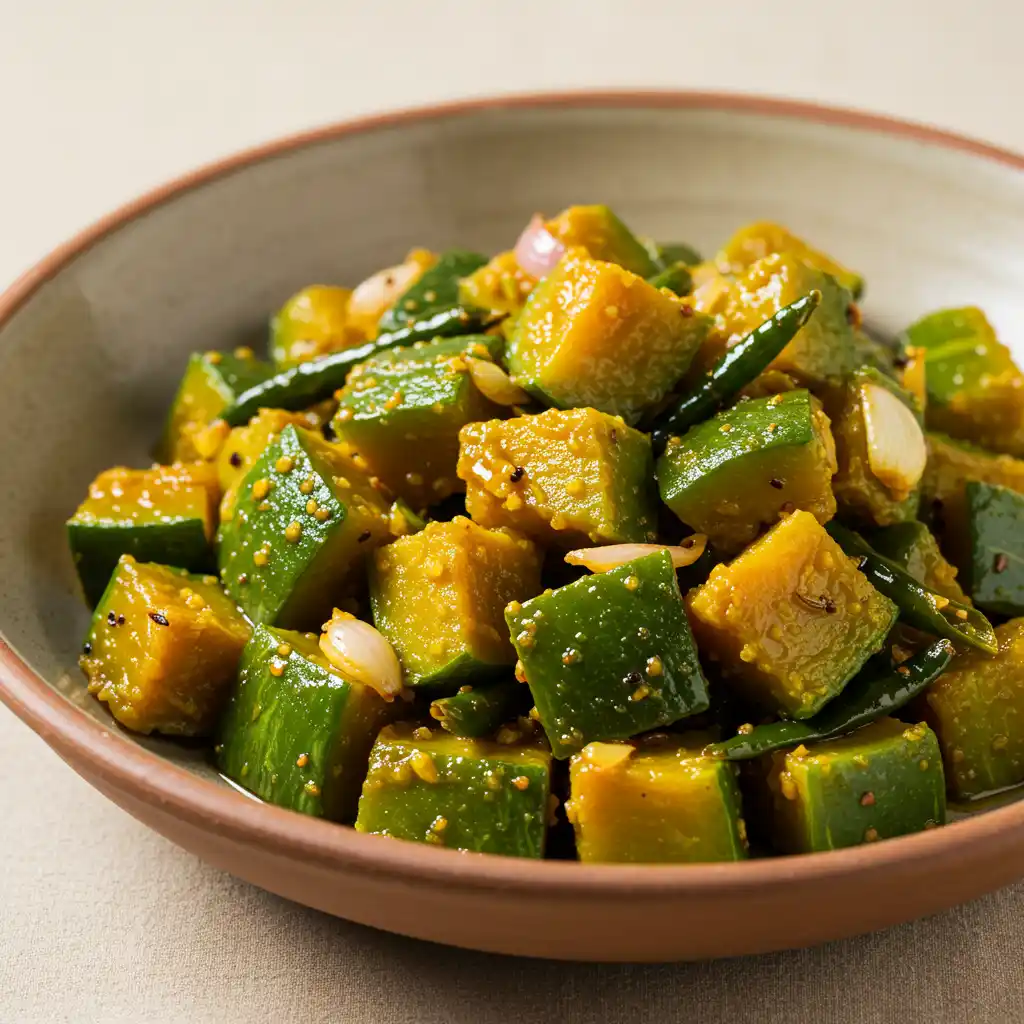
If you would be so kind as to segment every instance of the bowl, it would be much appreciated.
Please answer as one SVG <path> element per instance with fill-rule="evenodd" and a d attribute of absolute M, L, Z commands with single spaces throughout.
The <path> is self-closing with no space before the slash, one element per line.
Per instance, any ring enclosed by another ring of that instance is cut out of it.
<path fill-rule="evenodd" d="M 694 866 L 607 866 L 465 854 L 371 836 L 257 802 L 218 778 L 199 751 L 164 740 L 127 735 L 86 692 L 75 661 L 87 623 L 61 526 L 97 471 L 117 461 L 144 464 L 188 351 L 232 346 L 264 333 L 267 312 L 311 281 L 353 282 L 416 245 L 504 249 L 535 210 L 553 211 L 573 202 L 607 202 L 639 231 L 711 248 L 741 223 L 764 217 L 782 221 L 867 274 L 869 322 L 893 331 L 927 310 L 967 302 L 984 306 L 1004 338 L 1024 337 L 1024 249 L 1024 158 L 910 123 L 791 102 L 693 93 L 604 93 L 481 100 L 363 119 L 263 146 L 184 177 L 122 208 L 43 260 L 0 298 L 0 579 L 0 698 L 88 781 L 135 817 L 211 863 L 277 894 L 380 929 L 471 948 L 551 958 L 658 961 L 750 953 L 809 944 L 882 927 L 961 902 L 1024 875 L 1024 803 L 1012 803 L 929 832 L 835 853 Z"/>

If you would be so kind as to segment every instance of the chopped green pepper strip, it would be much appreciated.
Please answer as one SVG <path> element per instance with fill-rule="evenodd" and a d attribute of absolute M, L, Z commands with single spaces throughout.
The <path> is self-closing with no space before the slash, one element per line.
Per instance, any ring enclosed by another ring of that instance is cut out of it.
<path fill-rule="evenodd" d="M 978 610 L 948 598 L 924 586 L 897 564 L 878 554 L 859 534 L 842 526 L 833 520 L 825 527 L 847 555 L 858 559 L 860 570 L 874 587 L 894 602 L 899 607 L 901 619 L 909 625 L 928 633 L 970 646 L 991 654 L 998 653 L 998 642 L 990 621 Z"/>
<path fill-rule="evenodd" d="M 676 262 L 662 269 L 658 273 L 647 278 L 648 283 L 657 289 L 668 288 L 676 295 L 683 296 L 690 294 L 692 287 L 692 276 L 686 265 L 680 262 Z"/>
<path fill-rule="evenodd" d="M 291 367 L 241 392 L 234 402 L 219 415 L 231 426 L 243 425 L 262 408 L 301 410 L 331 396 L 335 390 L 344 386 L 349 370 L 382 350 L 440 337 L 448 337 L 478 332 L 484 325 L 487 315 L 482 311 L 455 307 L 443 310 L 398 330 L 380 334 L 376 339 L 360 346 L 347 349 Z"/>
<path fill-rule="evenodd" d="M 726 352 L 708 372 L 694 390 L 683 396 L 657 419 L 651 434 L 654 450 L 660 454 L 671 436 L 680 435 L 696 424 L 709 418 L 741 389 L 763 372 L 807 322 L 821 301 L 821 291 L 814 290 L 780 310 Z"/>
<path fill-rule="evenodd" d="M 940 638 L 899 665 L 893 665 L 888 657 L 875 657 L 847 686 L 841 694 L 816 715 L 804 721 L 780 721 L 758 726 L 729 740 L 710 745 L 703 751 L 706 755 L 728 760 L 746 760 L 777 750 L 803 743 L 832 738 L 849 733 L 902 707 L 934 681 L 949 665 L 955 651 L 949 640 Z"/>
<path fill-rule="evenodd" d="M 457 694 L 432 701 L 430 709 L 431 717 L 438 721 L 442 728 L 455 736 L 477 738 L 489 735 L 505 722 L 528 709 L 531 701 L 529 688 L 515 681 L 461 688 Z"/>

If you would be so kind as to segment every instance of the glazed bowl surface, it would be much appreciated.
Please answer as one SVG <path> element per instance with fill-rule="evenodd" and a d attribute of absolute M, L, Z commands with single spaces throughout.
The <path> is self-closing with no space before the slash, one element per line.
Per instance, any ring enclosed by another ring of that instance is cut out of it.
<path fill-rule="evenodd" d="M 574 202 L 608 202 L 637 232 L 687 241 L 708 252 L 745 221 L 777 219 L 866 274 L 868 323 L 894 332 L 925 311 L 958 304 L 980 304 L 1006 340 L 1024 337 L 1024 159 L 965 139 L 869 115 L 762 99 L 681 92 L 535 96 L 467 102 L 350 122 L 262 147 L 186 177 L 135 201 L 50 255 L 0 298 L 0 697 L 84 777 L 133 815 L 213 864 L 281 895 L 355 921 L 426 939 L 492 951 L 554 958 L 651 961 L 731 955 L 809 944 L 882 927 L 966 900 L 1024 875 L 1024 803 L 1011 803 L 930 832 L 835 853 L 699 866 L 597 866 L 464 854 L 374 837 L 262 804 L 221 781 L 197 749 L 124 733 L 86 693 L 75 661 L 89 616 L 78 595 L 62 526 L 97 471 L 117 462 L 144 465 L 188 353 L 260 340 L 269 310 L 312 281 L 352 283 L 418 245 L 505 249 L 535 210 L 554 211 Z"/>

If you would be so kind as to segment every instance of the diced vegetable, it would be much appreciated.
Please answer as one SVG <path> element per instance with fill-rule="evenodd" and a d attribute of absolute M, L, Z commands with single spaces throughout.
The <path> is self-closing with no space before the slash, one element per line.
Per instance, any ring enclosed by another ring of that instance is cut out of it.
<path fill-rule="evenodd" d="M 856 298 L 860 296 L 864 284 L 862 276 L 849 270 L 826 254 L 812 247 L 780 224 L 769 222 L 754 222 L 737 231 L 716 257 L 716 262 L 723 273 L 740 274 L 758 260 L 774 254 L 791 254 L 809 266 L 834 278 Z"/>
<path fill-rule="evenodd" d="M 549 410 L 541 414 L 469 424 L 461 429 L 457 473 L 467 486 L 467 510 L 474 520 L 488 527 L 509 526 L 545 544 L 565 548 L 592 543 L 642 542 L 656 537 L 657 511 L 649 437 L 626 425 L 618 418 L 586 408 L 569 410 Z"/>
<path fill-rule="evenodd" d="M 233 354 L 214 352 L 196 354 L 191 357 L 171 408 L 163 436 L 156 453 L 158 460 L 164 463 L 201 461 L 207 454 L 197 444 L 200 434 L 217 418 L 226 418 L 227 409 L 236 403 L 238 397 L 270 378 L 273 372 L 271 365 L 256 359 L 250 350 L 239 350 Z"/>
<path fill-rule="evenodd" d="M 798 720 L 809 718 L 840 693 L 871 655 L 880 650 L 898 611 L 893 603 L 876 591 L 810 513 L 798 511 L 787 517 L 730 564 L 715 567 L 707 582 L 689 595 L 688 606 L 700 649 L 717 662 L 725 681 L 756 705 Z"/>
<path fill-rule="evenodd" d="M 565 809 L 575 829 L 578 857 L 585 862 L 684 863 L 743 860 L 747 855 L 746 832 L 735 768 L 726 762 L 701 755 L 701 737 L 656 735 L 627 743 L 592 743 L 572 758 L 570 769 L 571 798 Z"/>
<path fill-rule="evenodd" d="M 802 384 L 813 389 L 825 390 L 841 382 L 864 362 L 861 344 L 855 329 L 851 294 L 826 273 L 812 267 L 790 252 L 768 256 L 753 263 L 737 278 L 718 281 L 711 277 L 702 296 L 700 288 L 695 294 L 696 308 L 716 314 L 718 323 L 712 340 L 721 339 L 725 343 L 713 345 L 703 358 L 720 356 L 723 349 L 736 344 L 762 323 L 812 291 L 819 291 L 822 296 L 817 312 L 773 361 L 769 368 L 789 374 Z"/>
<path fill-rule="evenodd" d="M 486 264 L 464 278 L 459 283 L 458 299 L 462 305 L 490 310 L 499 313 L 517 315 L 538 280 L 523 270 L 518 262 L 514 251 L 509 250 L 498 254 Z"/>
<path fill-rule="evenodd" d="M 957 569 L 948 562 L 942 554 L 934 537 L 925 524 L 918 521 L 912 521 L 874 530 L 864 536 L 877 553 L 899 565 L 916 580 L 927 588 L 955 602 L 966 605 L 971 603 L 957 581 Z"/>
<path fill-rule="evenodd" d="M 353 582 L 370 552 L 389 539 L 389 505 L 364 475 L 336 449 L 312 432 L 289 425 L 272 441 L 240 484 L 235 512 L 221 524 L 219 539 L 219 565 L 225 588 L 254 622 L 290 628 L 316 628 L 330 613 L 331 607 Z"/>
<path fill-rule="evenodd" d="M 710 745 L 705 752 L 709 755 L 734 760 L 746 760 L 780 749 L 848 734 L 886 715 L 890 715 L 907 704 L 940 676 L 950 663 L 954 652 L 950 641 L 936 640 L 898 665 L 884 653 L 873 657 L 837 698 L 811 718 L 803 721 L 780 721 L 752 727 L 748 724 L 732 739 Z"/>
<path fill-rule="evenodd" d="M 883 526 L 915 519 L 919 499 L 919 484 L 925 468 L 927 448 L 910 396 L 876 370 L 865 367 L 850 376 L 837 391 L 830 406 L 838 469 L 832 486 L 841 512 L 856 522 Z"/>
<path fill-rule="evenodd" d="M 501 409 L 483 396 L 473 382 L 467 358 L 491 359 L 497 350 L 499 339 L 487 335 L 437 340 L 414 347 L 388 350 L 352 369 L 345 387 L 338 393 L 339 407 L 331 426 L 342 449 L 366 462 L 368 471 L 379 478 L 392 491 L 418 509 L 433 504 L 463 488 L 455 472 L 459 451 L 459 430 L 467 423 L 500 415 Z"/>
<path fill-rule="evenodd" d="M 88 680 L 88 691 L 107 704 L 114 717 L 124 726 L 139 733 L 157 732 L 185 736 L 207 736 L 213 732 L 234 680 L 241 654 L 251 629 L 217 584 L 216 577 L 191 575 L 182 570 L 154 564 L 137 563 L 131 555 L 122 556 L 95 611 L 79 663 Z"/>
<path fill-rule="evenodd" d="M 627 738 L 707 709 L 707 690 L 669 554 L 663 550 L 601 574 L 591 576 L 506 608 L 505 615 L 521 664 L 517 674 L 528 682 L 540 719 L 556 757 L 563 758 L 592 742 Z"/>
<path fill-rule="evenodd" d="M 411 686 L 446 686 L 451 692 L 461 683 L 469 683 L 512 666 L 516 658 L 503 624 L 503 610 L 510 601 L 524 599 L 540 589 L 540 557 L 531 541 L 502 530 L 487 530 L 461 515 L 450 521 L 429 523 L 421 532 L 399 539 L 376 554 L 371 573 L 371 594 L 374 623 L 395 648 L 405 671 L 406 683 Z"/>
<path fill-rule="evenodd" d="M 974 603 L 986 611 L 1009 616 L 1024 615 L 1024 496 L 1007 488 L 970 480 L 965 489 L 969 530 L 969 560 L 964 566 L 965 580 Z"/>
<path fill-rule="evenodd" d="M 459 281 L 487 263 L 487 258 L 480 254 L 463 250 L 453 249 L 441 253 L 437 260 L 416 279 L 389 309 L 384 312 L 379 321 L 379 330 L 382 334 L 407 328 L 413 324 L 441 311 L 457 307 L 459 303 Z"/>
<path fill-rule="evenodd" d="M 371 689 L 334 671 L 314 641 L 305 634 L 257 626 L 243 652 L 238 683 L 224 714 L 217 751 L 217 765 L 226 776 L 268 802 L 315 816 L 348 822 L 354 820 L 369 753 L 380 728 L 404 709 L 402 702 L 386 703 Z"/>
<path fill-rule="evenodd" d="M 1024 494 L 1024 461 L 1005 455 L 996 455 L 964 442 L 957 442 L 941 434 L 931 433 L 927 435 L 929 456 L 922 488 L 921 512 L 928 516 L 946 555 L 956 564 L 964 564 L 967 556 L 966 540 L 969 530 L 966 502 L 966 481 L 973 480 L 1005 487 Z"/>
<path fill-rule="evenodd" d="M 997 627 L 998 652 L 994 657 L 978 651 L 971 651 L 960 656 L 924 695 L 923 710 L 941 745 L 950 795 L 956 799 L 968 800 L 1024 782 L 1024 619 L 1017 618 Z"/>
<path fill-rule="evenodd" d="M 764 797 L 771 807 L 769 832 L 773 848 L 782 853 L 809 853 L 851 847 L 944 825 L 946 808 L 942 763 L 935 734 L 925 724 L 909 725 L 885 717 L 851 735 L 768 755 L 765 766 Z"/>
<path fill-rule="evenodd" d="M 589 406 L 634 421 L 646 409 L 658 403 L 683 376 L 708 329 L 709 321 L 681 300 L 654 287 L 617 265 L 592 259 L 573 249 L 531 294 L 512 331 L 507 351 L 509 369 L 518 384 L 548 403 L 565 408 Z"/>
<path fill-rule="evenodd" d="M 365 334 L 348 321 L 348 307 L 351 291 L 344 288 L 316 285 L 303 289 L 289 299 L 270 321 L 270 348 L 272 360 L 277 368 L 286 368 L 337 351 L 363 344 L 366 340 Z"/>
<path fill-rule="evenodd" d="M 547 223 L 546 229 L 567 248 L 583 247 L 592 259 L 616 264 L 641 277 L 650 277 L 662 269 L 655 264 L 644 245 L 608 207 L 603 205 L 571 206 Z"/>
<path fill-rule="evenodd" d="M 927 420 L 929 428 L 1002 452 L 1024 457 L 1024 377 L 1016 366 L 1009 349 L 997 340 L 993 327 L 978 308 L 969 307 L 939 311 L 929 315 L 907 329 L 906 338 L 910 345 L 924 349 L 926 383 L 928 394 Z"/>
<path fill-rule="evenodd" d="M 550 786 L 550 754 L 530 742 L 493 743 L 456 737 L 439 730 L 401 725 L 384 727 L 371 753 L 369 771 L 364 784 L 355 826 L 358 831 L 435 844 L 446 848 L 536 858 L 543 856 L 548 821 Z"/>
<path fill-rule="evenodd" d="M 90 486 L 88 496 L 67 524 L 68 539 L 88 605 L 96 606 L 122 554 L 130 554 L 141 562 L 160 560 L 197 573 L 213 568 L 214 560 L 211 548 L 219 493 L 215 467 L 204 462 L 155 467 L 149 470 L 135 470 L 119 467 L 101 473 Z"/>
<path fill-rule="evenodd" d="M 879 555 L 858 534 L 834 522 L 829 524 L 828 531 L 847 555 L 854 559 L 860 570 L 877 590 L 894 602 L 906 624 L 920 630 L 991 653 L 995 653 L 995 637 L 990 623 L 981 612 L 930 590 L 897 564 Z"/>
<path fill-rule="evenodd" d="M 743 402 L 690 429 L 680 440 L 671 442 L 657 462 L 657 474 L 662 501 L 689 527 L 707 535 L 712 544 L 727 554 L 737 552 L 780 517 L 798 508 L 809 512 L 822 523 L 833 517 L 836 506 L 830 482 L 837 466 L 829 422 L 817 401 L 804 389 L 767 398 Z"/>
<path fill-rule="evenodd" d="M 229 520 L 235 505 L 238 486 L 269 444 L 290 424 L 316 431 L 322 424 L 316 415 L 310 412 L 294 413 L 279 409 L 261 409 L 247 424 L 232 428 L 226 438 L 216 459 L 217 473 L 223 496 L 220 508 L 220 516 Z"/>
<path fill-rule="evenodd" d="M 430 714 L 444 730 L 457 736 L 478 738 L 492 734 L 503 724 L 518 715 L 526 712 L 530 706 L 530 691 L 516 680 L 461 687 L 456 694 L 432 701 Z"/>

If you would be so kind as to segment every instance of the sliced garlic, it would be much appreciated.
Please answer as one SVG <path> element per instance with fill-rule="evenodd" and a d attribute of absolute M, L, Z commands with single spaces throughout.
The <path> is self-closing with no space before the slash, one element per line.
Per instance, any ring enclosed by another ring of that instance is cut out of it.
<path fill-rule="evenodd" d="M 488 399 L 497 404 L 506 406 L 525 405 L 531 400 L 529 394 L 513 382 L 506 372 L 493 362 L 476 358 L 466 358 L 465 360 L 470 376 L 478 390 Z"/>
<path fill-rule="evenodd" d="M 903 402 L 884 386 L 869 382 L 862 389 L 861 396 L 867 439 L 868 460 L 872 474 L 900 500 L 910 494 L 918 484 L 924 472 L 927 460 L 927 447 L 923 432 L 914 414 Z"/>
<path fill-rule="evenodd" d="M 570 564 L 584 566 L 592 572 L 605 572 L 657 551 L 666 551 L 670 554 L 674 568 L 684 567 L 693 563 L 703 554 L 707 540 L 706 535 L 695 534 L 686 539 L 686 546 L 674 546 L 655 544 L 632 543 L 585 548 L 571 551 L 565 555 L 565 561 Z"/>
<path fill-rule="evenodd" d="M 371 625 L 345 612 L 335 609 L 331 620 L 326 625 L 319 642 L 320 648 L 331 664 L 347 678 L 373 688 L 387 701 L 401 694 L 403 689 L 401 665 L 393 648 L 384 636 Z"/>

